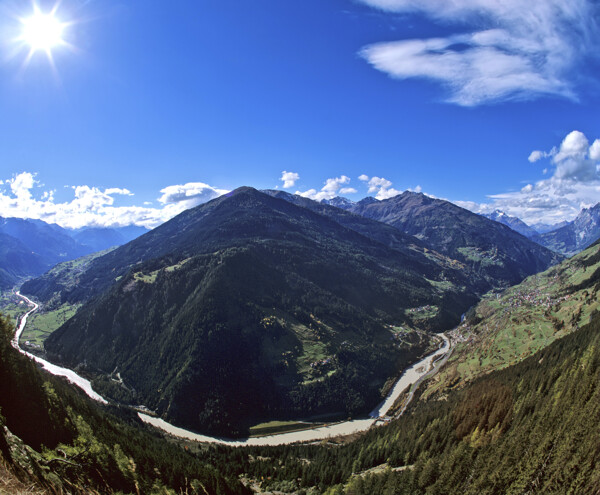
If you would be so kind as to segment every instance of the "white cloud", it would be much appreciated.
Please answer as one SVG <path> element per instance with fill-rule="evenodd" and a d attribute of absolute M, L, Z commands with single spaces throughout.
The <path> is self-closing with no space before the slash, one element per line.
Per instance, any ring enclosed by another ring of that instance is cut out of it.
<path fill-rule="evenodd" d="M 30 190 L 34 187 L 35 180 L 34 179 L 34 174 L 24 172 L 17 175 L 11 179 L 7 181 L 13 194 L 20 200 L 25 201 L 31 198 Z"/>
<path fill-rule="evenodd" d="M 169 186 L 160 191 L 162 195 L 158 200 L 164 205 L 160 208 L 132 206 L 114 206 L 114 195 L 133 196 L 132 192 L 124 188 L 108 188 L 103 191 L 99 188 L 83 185 L 69 187 L 73 192 L 73 199 L 61 203 L 55 201 L 53 190 L 45 190 L 33 195 L 32 191 L 41 189 L 33 173 L 23 172 L 4 182 L 10 186 L 10 193 L 0 193 L 0 216 L 39 219 L 51 223 L 56 223 L 64 227 L 76 228 L 86 226 L 114 227 L 135 224 L 152 228 L 166 221 L 186 209 L 218 196 L 227 191 L 201 183 L 191 183 L 180 185 Z M 146 201 L 143 205 L 151 205 Z"/>
<path fill-rule="evenodd" d="M 128 196 L 133 196 L 133 193 L 127 189 L 123 188 L 109 188 L 105 190 L 105 194 L 110 195 L 116 194 Z"/>
<path fill-rule="evenodd" d="M 534 163 L 538 161 L 544 157 L 544 153 L 538 150 L 534 150 L 536 151 L 532 151 L 528 158 L 528 161 L 532 163 Z"/>
<path fill-rule="evenodd" d="M 481 204 L 469 202 L 456 202 L 461 206 L 479 213 L 488 213 L 496 209 L 502 210 L 510 215 L 518 217 L 530 224 L 544 223 L 551 224 L 573 219 L 584 208 L 590 207 L 600 202 L 600 174 L 598 170 L 600 163 L 600 142 L 597 138 L 590 147 L 587 137 L 579 131 L 573 131 L 564 138 L 559 148 L 544 152 L 540 151 L 538 160 L 548 159 L 554 167 L 552 176 L 532 184 L 528 184 L 518 191 L 490 195 L 491 202 Z"/>
<path fill-rule="evenodd" d="M 596 139 L 590 148 L 589 152 L 589 156 L 591 160 L 598 161 L 600 161 L 600 139 Z"/>
<path fill-rule="evenodd" d="M 576 100 L 575 81 L 576 68 L 583 64 L 588 57 L 595 57 L 600 37 L 595 15 L 597 8 L 590 0 L 533 0 L 526 2 L 519 0 L 361 0 L 374 7 L 396 13 L 420 14 L 447 27 L 454 25 L 458 33 L 442 38 L 415 39 L 378 43 L 365 47 L 360 53 L 373 67 L 397 79 L 422 78 L 434 80 L 446 85 L 450 92 L 448 101 L 465 106 L 470 106 L 512 99 L 528 99 L 545 95 L 556 95 Z"/>
<path fill-rule="evenodd" d="M 388 199 L 397 195 L 402 193 L 401 192 L 391 187 L 392 186 L 392 182 L 384 178 L 377 177 L 375 176 L 370 178 L 365 174 L 359 175 L 359 180 L 366 183 L 368 186 L 368 194 L 375 194 L 375 199 L 381 200 Z"/>
<path fill-rule="evenodd" d="M 178 185 L 169 186 L 161 190 L 162 195 L 157 200 L 163 204 L 170 204 L 185 203 L 187 209 L 210 200 L 228 192 L 227 190 L 219 189 L 213 187 L 207 184 L 200 182 L 182 184 Z"/>
<path fill-rule="evenodd" d="M 342 188 L 342 186 L 350 182 L 350 178 L 344 175 L 336 178 L 330 178 L 326 180 L 324 185 L 320 191 L 314 189 L 310 189 L 304 192 L 296 191 L 296 194 L 318 201 L 325 199 L 331 199 L 341 194 L 349 194 L 357 192 L 354 188 Z"/>
<path fill-rule="evenodd" d="M 284 188 L 290 188 L 294 186 L 296 182 L 300 177 L 298 173 L 292 172 L 283 171 L 280 180 L 284 182 L 283 187 Z"/>

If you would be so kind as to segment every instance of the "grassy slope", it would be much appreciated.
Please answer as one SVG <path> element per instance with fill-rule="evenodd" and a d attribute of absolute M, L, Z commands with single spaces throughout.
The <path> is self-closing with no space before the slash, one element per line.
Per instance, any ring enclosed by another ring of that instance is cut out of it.
<path fill-rule="evenodd" d="M 600 277 L 600 243 L 542 273 L 530 277 L 520 284 L 499 294 L 495 293 L 488 294 L 469 314 L 464 323 L 450 333 L 456 345 L 455 350 L 445 369 L 430 381 L 424 396 L 459 387 L 478 376 L 516 363 L 545 347 L 555 340 L 570 333 L 589 321 L 592 314 L 598 309 L 597 284 Z"/>

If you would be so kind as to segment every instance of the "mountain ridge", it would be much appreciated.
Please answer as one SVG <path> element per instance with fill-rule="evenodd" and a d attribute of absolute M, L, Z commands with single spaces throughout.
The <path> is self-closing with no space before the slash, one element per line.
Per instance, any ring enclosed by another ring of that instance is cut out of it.
<path fill-rule="evenodd" d="M 351 414 L 369 410 L 379 399 L 385 381 L 425 349 L 427 339 L 419 333 L 406 332 L 400 341 L 388 324 L 448 327 L 476 300 L 476 295 L 441 278 L 438 259 L 427 257 L 426 252 L 394 249 L 318 213 L 249 188 L 242 188 L 186 212 L 135 240 L 92 261 L 80 278 L 96 284 L 106 284 L 104 290 L 78 294 L 86 304 L 44 342 L 49 357 L 72 366 L 84 364 L 106 376 L 117 369 L 127 387 L 136 391 L 134 399 L 179 424 L 217 434 L 239 434 L 248 419 L 340 412 Z M 99 380 L 104 393 L 125 393 L 110 387 L 110 380 Z M 393 232 L 397 239 L 413 240 L 381 224 L 382 233 Z M 379 224 L 351 215 L 359 224 L 379 228 Z M 416 258 L 422 264 L 417 272 L 414 267 Z M 24 284 L 24 294 L 35 284 Z M 454 276 L 450 265 L 445 277 Z"/>

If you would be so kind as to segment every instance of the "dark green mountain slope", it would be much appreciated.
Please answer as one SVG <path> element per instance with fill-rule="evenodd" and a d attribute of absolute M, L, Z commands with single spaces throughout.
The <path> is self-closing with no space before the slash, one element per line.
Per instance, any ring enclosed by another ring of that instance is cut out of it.
<path fill-rule="evenodd" d="M 422 271 L 427 274 L 429 267 L 423 265 L 423 252 L 432 261 L 438 264 L 440 270 L 448 270 L 452 275 L 454 284 L 466 286 L 474 293 L 481 295 L 489 289 L 489 283 L 477 273 L 470 270 L 467 265 L 460 263 L 450 257 L 438 253 L 432 250 L 431 246 L 412 235 L 406 234 L 400 230 L 387 224 L 353 213 L 327 203 L 314 201 L 308 198 L 282 191 L 272 190 L 265 190 L 266 194 L 285 200 L 331 219 L 343 226 L 356 231 L 365 236 L 400 252 L 408 258 L 415 271 Z M 366 197 L 362 202 L 353 205 L 371 204 Z"/>
<path fill-rule="evenodd" d="M 345 227 L 327 217 L 248 188 L 242 188 L 231 194 L 187 211 L 153 231 L 93 261 L 79 278 L 81 290 L 73 289 L 68 297 L 85 297 L 95 286 L 106 287 L 103 293 L 95 296 L 45 342 L 48 355 L 73 366 L 85 362 L 88 368 L 106 373 L 118 371 L 127 387 L 137 392 L 128 399 L 143 403 L 176 422 L 211 432 L 235 433 L 246 419 L 331 412 L 354 413 L 372 408 L 385 381 L 425 347 L 418 334 L 408 334 L 402 345 L 385 324 L 407 324 L 438 329 L 452 324 L 475 299 L 473 293 L 451 283 L 452 268 L 442 269 L 435 259 L 411 250 L 410 256 Z"/>
<path fill-rule="evenodd" d="M 562 256 L 540 246 L 505 226 L 459 207 L 449 202 L 432 198 L 419 193 L 406 192 L 385 201 L 357 203 L 350 211 L 372 219 L 387 223 L 422 240 L 438 252 L 463 262 L 488 281 L 489 288 L 512 285 L 519 282 L 527 276 L 545 269 L 561 260 Z"/>

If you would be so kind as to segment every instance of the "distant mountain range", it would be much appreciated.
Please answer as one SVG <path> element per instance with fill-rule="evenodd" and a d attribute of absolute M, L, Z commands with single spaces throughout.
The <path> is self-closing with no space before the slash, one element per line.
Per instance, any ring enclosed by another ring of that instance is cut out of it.
<path fill-rule="evenodd" d="M 493 213 L 482 215 L 487 218 L 503 224 L 509 227 L 515 231 L 521 234 L 530 239 L 538 235 L 539 233 L 538 231 L 531 227 L 521 220 L 519 218 L 511 216 L 499 210 L 495 210 Z"/>
<path fill-rule="evenodd" d="M 580 214 L 571 222 L 556 230 L 541 234 L 532 239 L 549 248 L 566 255 L 571 256 L 581 251 L 594 243 L 600 236 L 600 203 L 592 207 L 582 210 Z"/>
<path fill-rule="evenodd" d="M 2 237 L 2 242 L 0 250 L 0 288 L 10 288 L 24 277 L 39 275 L 57 263 L 82 256 L 91 252 L 91 248 L 80 244 L 67 234 L 65 230 L 56 225 L 51 225 L 38 220 L 27 220 L 15 218 L 0 218 L 0 233 Z"/>
<path fill-rule="evenodd" d="M 104 250 L 113 247 L 122 245 L 134 239 L 147 232 L 147 228 L 134 225 L 113 228 L 99 227 L 87 227 L 66 231 L 70 236 L 80 244 L 90 247 L 94 252 Z"/>
<path fill-rule="evenodd" d="M 590 208 L 583 209 L 574 221 L 569 222 L 565 221 L 555 224 L 546 224 L 540 223 L 529 225 L 518 218 L 497 210 L 489 214 L 481 214 L 486 218 L 502 224 L 508 227 L 540 245 L 567 256 L 571 256 L 588 247 L 600 237 L 600 203 Z M 380 201 L 371 197 L 367 197 L 357 203 L 339 196 L 329 200 L 322 200 L 321 203 L 334 206 L 349 211 L 381 220 L 404 229 L 407 223 L 406 216 L 400 221 L 396 218 L 388 210 L 390 202 L 395 200 L 406 204 L 406 200 L 398 199 L 415 193 L 406 192 L 389 200 Z M 416 228 L 413 234 L 420 238 L 423 234 Z M 405 207 L 404 212 L 409 212 Z M 440 201 L 431 198 L 432 201 Z"/>
<path fill-rule="evenodd" d="M 25 277 L 38 276 L 58 263 L 74 259 L 110 247 L 123 244 L 148 231 L 144 228 L 135 226 L 119 228 L 87 228 L 75 230 L 65 229 L 55 224 L 49 224 L 39 220 L 0 217 L 0 288 L 6 289 L 12 287 Z"/>
<path fill-rule="evenodd" d="M 470 268 L 472 273 L 485 280 L 487 290 L 501 286 L 509 286 L 519 282 L 525 277 L 546 268 L 562 259 L 560 256 L 519 235 L 512 229 L 443 200 L 432 198 L 423 194 L 407 191 L 386 201 L 368 197 L 358 202 L 353 202 L 340 198 L 320 202 L 324 204 L 336 204 L 349 212 L 388 224 L 405 233 L 413 236 L 425 243 L 428 247 L 453 259 L 459 260 Z M 307 199 L 273 190 L 272 194 L 279 194 L 290 201 L 297 202 Z"/>
<path fill-rule="evenodd" d="M 487 280 L 490 288 L 503 284 L 507 286 L 520 282 L 523 278 L 546 268 L 562 259 L 559 255 L 532 242 L 508 227 L 459 207 L 450 202 L 408 191 L 387 200 L 356 203 L 349 211 L 389 224 L 408 234 L 416 236 L 437 251 L 464 263 Z"/>

